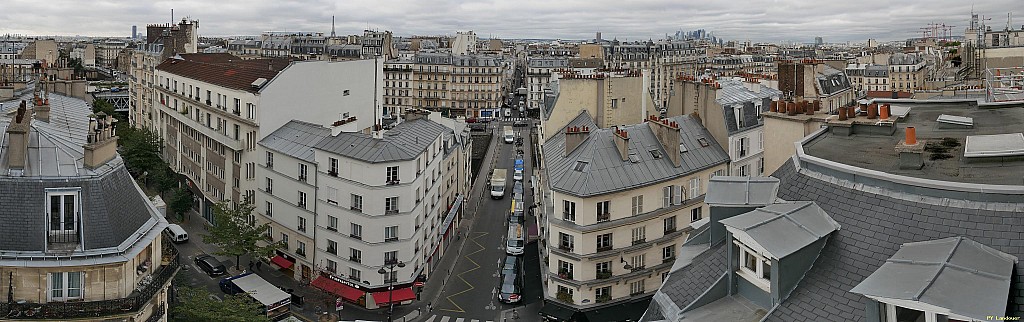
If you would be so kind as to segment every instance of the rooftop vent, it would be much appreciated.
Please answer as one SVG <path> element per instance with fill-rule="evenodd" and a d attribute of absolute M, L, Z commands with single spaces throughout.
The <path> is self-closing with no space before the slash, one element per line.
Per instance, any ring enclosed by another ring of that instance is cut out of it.
<path fill-rule="evenodd" d="M 263 78 L 257 78 L 256 80 L 251 83 L 252 88 L 255 89 L 259 89 L 263 87 L 268 81 L 267 79 Z"/>

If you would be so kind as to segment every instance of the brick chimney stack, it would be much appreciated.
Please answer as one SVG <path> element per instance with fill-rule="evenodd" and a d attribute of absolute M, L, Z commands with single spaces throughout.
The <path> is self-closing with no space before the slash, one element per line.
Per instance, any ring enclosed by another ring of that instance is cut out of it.
<path fill-rule="evenodd" d="M 9 138 L 8 151 L 8 167 L 12 169 L 17 169 L 22 170 L 26 167 L 29 138 L 29 134 L 31 117 L 27 113 L 27 102 L 23 100 L 17 110 L 16 113 L 6 131 Z"/>
<path fill-rule="evenodd" d="M 566 128 L 565 137 L 565 149 L 564 156 L 568 156 L 572 152 L 585 141 L 589 135 L 589 127 L 583 126 L 584 127 L 576 126 L 571 126 Z"/>
<path fill-rule="evenodd" d="M 623 161 L 627 161 L 629 158 L 629 139 L 628 134 L 625 130 L 615 129 L 614 138 L 614 142 L 622 160 Z"/>
<path fill-rule="evenodd" d="M 36 96 L 34 100 L 34 106 L 33 108 L 34 116 L 37 120 L 49 123 L 50 109 L 50 105 L 47 97 L 40 97 Z"/>
<path fill-rule="evenodd" d="M 113 159 L 116 155 L 117 139 L 114 126 L 116 120 L 102 112 L 90 117 L 87 138 L 87 142 L 84 146 L 84 166 L 90 169 L 94 169 Z"/>
<path fill-rule="evenodd" d="M 679 144 L 680 144 L 680 129 L 677 123 L 668 118 L 660 119 L 656 116 L 651 116 L 647 122 L 649 126 L 675 167 L 681 166 L 681 160 Z"/>

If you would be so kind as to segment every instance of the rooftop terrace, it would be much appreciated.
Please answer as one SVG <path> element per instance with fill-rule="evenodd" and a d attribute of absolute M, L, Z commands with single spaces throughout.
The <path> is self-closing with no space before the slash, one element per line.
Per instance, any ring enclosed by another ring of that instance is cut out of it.
<path fill-rule="evenodd" d="M 1024 107 L 1014 106 L 980 108 L 975 104 L 964 102 L 929 102 L 925 103 L 890 103 L 895 111 L 899 107 L 910 107 L 910 112 L 906 116 L 897 120 L 894 125 L 879 124 L 878 119 L 868 119 L 862 115 L 848 121 L 839 121 L 833 118 L 828 122 L 836 128 L 852 128 L 847 136 L 844 131 L 831 131 L 806 141 L 803 146 L 804 152 L 808 155 L 856 167 L 916 178 L 963 183 L 1022 186 L 1024 182 L 1024 156 L 965 158 L 964 153 L 967 136 L 1007 134 L 1024 132 Z M 904 139 L 906 129 L 909 125 L 915 127 L 917 140 L 925 147 L 923 154 L 924 165 L 920 170 L 900 169 L 900 159 L 896 146 Z M 973 118 L 973 126 L 954 125 L 937 121 L 941 115 Z M 1007 149 L 1013 149 L 1011 142 L 995 142 L 997 146 L 1004 143 Z M 973 138 L 974 142 L 979 142 L 981 138 Z"/>

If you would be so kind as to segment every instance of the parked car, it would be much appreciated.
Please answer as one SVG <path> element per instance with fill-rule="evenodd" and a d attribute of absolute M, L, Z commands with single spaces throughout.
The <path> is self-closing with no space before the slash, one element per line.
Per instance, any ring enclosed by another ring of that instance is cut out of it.
<path fill-rule="evenodd" d="M 520 288 L 518 284 L 518 276 L 504 276 L 501 283 L 500 287 L 499 300 L 504 303 L 516 303 L 520 302 L 521 298 L 521 294 Z"/>
<path fill-rule="evenodd" d="M 518 276 L 520 269 L 520 262 L 519 257 L 513 256 L 506 256 L 502 268 L 501 277 L 504 278 L 507 276 Z"/>
<path fill-rule="evenodd" d="M 465 122 L 468 123 L 477 123 L 478 121 L 478 119 L 474 117 L 468 117 L 470 118 L 466 118 Z"/>
<path fill-rule="evenodd" d="M 514 185 L 513 192 L 513 194 L 517 193 L 521 194 L 524 192 L 524 188 L 522 182 L 520 181 L 516 181 Z"/>
<path fill-rule="evenodd" d="M 196 266 L 202 270 L 207 274 L 212 277 L 218 276 L 222 275 L 226 273 L 226 267 L 218 260 L 214 257 L 210 255 L 199 255 L 194 258 Z"/>

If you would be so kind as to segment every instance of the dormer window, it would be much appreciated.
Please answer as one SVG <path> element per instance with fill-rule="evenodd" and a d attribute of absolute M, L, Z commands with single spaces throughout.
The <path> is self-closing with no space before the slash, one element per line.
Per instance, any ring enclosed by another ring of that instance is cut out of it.
<path fill-rule="evenodd" d="M 770 289 L 771 273 L 771 260 L 765 256 L 754 251 L 749 247 L 738 240 L 733 241 L 738 246 L 740 263 L 737 274 L 753 284 L 767 291 Z"/>
<path fill-rule="evenodd" d="M 48 244 L 79 243 L 79 234 L 80 208 L 79 204 L 80 188 L 74 188 L 72 189 L 46 189 L 47 196 L 48 222 Z"/>

